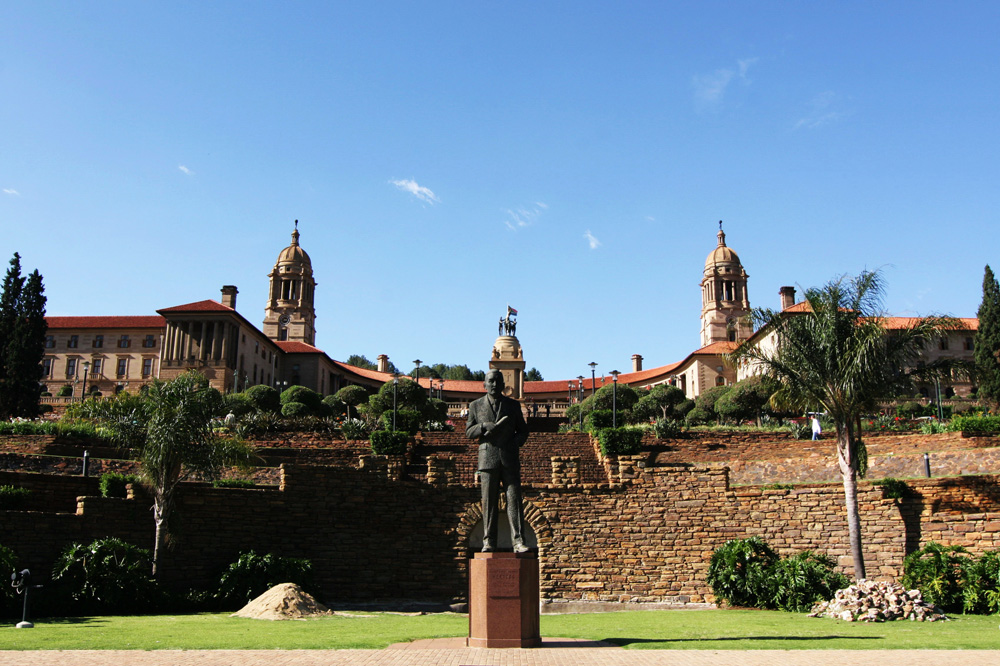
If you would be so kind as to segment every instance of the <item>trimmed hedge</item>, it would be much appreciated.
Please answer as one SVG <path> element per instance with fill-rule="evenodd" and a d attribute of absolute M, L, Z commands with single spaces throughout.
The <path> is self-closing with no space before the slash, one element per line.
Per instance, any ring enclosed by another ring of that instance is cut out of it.
<path fill-rule="evenodd" d="M 397 431 L 405 432 L 411 435 L 416 434 L 420 429 L 424 419 L 422 414 L 418 411 L 411 409 L 397 409 L 395 427 Z M 393 427 L 393 414 L 392 410 L 388 410 L 381 415 L 381 421 L 385 430 L 391 430 Z"/>
<path fill-rule="evenodd" d="M 405 454 L 407 444 L 410 439 L 409 433 L 401 431 L 380 430 L 372 433 L 370 437 L 370 442 L 373 453 L 377 455 L 400 455 Z"/>
<path fill-rule="evenodd" d="M 643 435 L 643 429 L 631 427 L 621 427 L 619 428 L 604 428 L 598 431 L 597 435 L 603 455 L 629 455 L 637 453 L 640 449 Z"/>
<path fill-rule="evenodd" d="M 612 410 L 597 409 L 585 415 L 585 422 L 589 431 L 595 432 L 605 428 L 612 428 L 613 417 Z"/>
<path fill-rule="evenodd" d="M 4 485 L 0 487 L 0 510 L 18 510 L 25 506 L 28 498 L 32 491 L 26 488 L 17 487 L 9 485 Z"/>
<path fill-rule="evenodd" d="M 138 484 L 141 478 L 136 475 L 113 472 L 101 474 L 99 488 L 101 496 L 107 498 L 127 498 L 127 484 Z"/>
<path fill-rule="evenodd" d="M 956 431 L 961 431 L 964 436 L 974 435 L 994 435 L 1000 433 L 1000 416 L 958 416 L 951 420 L 951 428 Z"/>

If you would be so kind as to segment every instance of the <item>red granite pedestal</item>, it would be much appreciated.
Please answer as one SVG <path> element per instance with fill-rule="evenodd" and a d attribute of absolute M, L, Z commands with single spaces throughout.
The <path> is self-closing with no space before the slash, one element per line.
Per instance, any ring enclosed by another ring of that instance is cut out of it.
<path fill-rule="evenodd" d="M 535 552 L 517 554 L 510 552 L 493 552 L 489 553 L 477 553 L 469 562 L 469 635 L 466 642 L 469 647 L 486 648 L 518 648 L 537 647 L 541 645 L 539 625 L 539 563 Z"/>

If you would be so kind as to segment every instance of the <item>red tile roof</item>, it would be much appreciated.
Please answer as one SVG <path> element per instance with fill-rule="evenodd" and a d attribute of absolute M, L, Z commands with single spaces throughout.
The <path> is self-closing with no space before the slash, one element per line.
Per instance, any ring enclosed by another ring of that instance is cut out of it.
<path fill-rule="evenodd" d="M 159 316 L 46 316 L 46 320 L 49 329 L 140 329 L 165 328 L 166 322 L 164 318 Z"/>
<path fill-rule="evenodd" d="M 192 312 L 228 312 L 233 313 L 237 311 L 209 298 L 205 300 L 158 310 L 156 312 L 163 313 Z"/>
<path fill-rule="evenodd" d="M 313 346 L 303 342 L 297 341 L 273 341 L 284 353 L 317 353 L 321 354 L 326 353 L 321 350 Z"/>

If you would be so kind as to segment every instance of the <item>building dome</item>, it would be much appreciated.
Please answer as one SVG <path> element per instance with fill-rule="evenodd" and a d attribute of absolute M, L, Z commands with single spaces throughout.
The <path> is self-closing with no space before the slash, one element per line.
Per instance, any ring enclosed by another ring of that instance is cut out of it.
<path fill-rule="evenodd" d="M 705 267 L 706 271 L 711 269 L 720 264 L 733 264 L 737 265 L 741 264 L 740 260 L 736 252 L 727 246 L 725 240 L 725 234 L 721 227 L 721 222 L 718 234 L 718 246 L 708 254 L 705 263 Z"/>
<path fill-rule="evenodd" d="M 292 234 L 292 243 L 281 251 L 275 265 L 292 264 L 300 264 L 311 269 L 311 260 L 308 254 L 299 244 L 299 233 L 297 229 L 297 219 L 295 222 L 296 227 Z"/>

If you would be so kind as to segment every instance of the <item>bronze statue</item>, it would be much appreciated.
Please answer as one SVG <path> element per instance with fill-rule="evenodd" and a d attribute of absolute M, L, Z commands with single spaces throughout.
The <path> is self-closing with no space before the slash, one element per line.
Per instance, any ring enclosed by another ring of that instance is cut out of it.
<path fill-rule="evenodd" d="M 478 471 L 480 478 L 484 527 L 483 552 L 492 552 L 496 549 L 498 529 L 497 519 L 501 481 L 506 491 L 508 519 L 510 523 L 514 553 L 528 552 L 529 548 L 524 544 L 523 527 L 523 512 L 521 499 L 519 449 L 527 440 L 528 432 L 519 402 L 503 395 L 504 381 L 500 370 L 493 369 L 488 372 L 484 383 L 487 395 L 472 402 L 469 407 L 466 433 L 469 438 L 479 440 Z"/>

